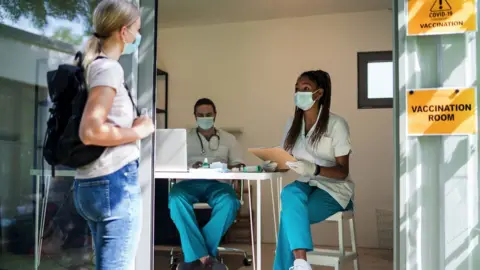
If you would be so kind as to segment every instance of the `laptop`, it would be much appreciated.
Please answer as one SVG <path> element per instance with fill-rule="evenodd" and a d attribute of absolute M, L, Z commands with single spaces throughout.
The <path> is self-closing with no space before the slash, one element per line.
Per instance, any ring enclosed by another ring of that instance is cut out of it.
<path fill-rule="evenodd" d="M 157 129 L 155 134 L 156 146 L 155 152 L 156 156 L 155 165 L 155 171 L 168 172 L 188 172 L 187 155 L 187 129 Z"/>

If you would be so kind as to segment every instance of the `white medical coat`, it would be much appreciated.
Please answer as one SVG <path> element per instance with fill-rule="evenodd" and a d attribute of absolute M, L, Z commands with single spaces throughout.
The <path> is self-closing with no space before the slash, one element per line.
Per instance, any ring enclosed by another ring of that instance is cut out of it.
<path fill-rule="evenodd" d="M 301 132 L 292 151 L 292 155 L 296 158 L 306 160 L 324 167 L 330 167 L 337 166 L 335 157 L 344 156 L 351 153 L 351 143 L 349 129 L 347 122 L 341 117 L 330 112 L 330 115 L 326 132 L 315 147 L 310 142 L 310 138 L 318 122 L 320 112 L 316 122 L 306 135 L 305 132 L 305 123 L 302 118 L 302 125 Z M 341 206 L 345 208 L 353 197 L 354 189 L 354 185 L 349 176 L 344 180 L 339 180 L 321 176 L 308 177 L 300 176 L 298 180 L 319 188 L 324 190 L 336 200 Z M 289 119 L 286 126 L 281 146 L 283 146 L 288 132 L 293 121 L 293 117 Z"/>
<path fill-rule="evenodd" d="M 187 146 L 188 166 L 191 167 L 197 162 L 203 162 L 206 157 L 209 163 L 220 162 L 230 165 L 236 165 L 243 163 L 242 152 L 235 136 L 221 129 L 217 129 L 217 134 L 219 137 L 219 146 L 217 150 L 211 150 L 208 141 L 200 132 L 197 137 L 197 132 L 196 128 L 191 128 L 187 134 Z M 205 149 L 205 154 L 202 153 L 202 145 L 199 140 L 202 140 L 204 151 Z M 231 181 L 223 180 L 221 182 L 229 183 Z"/>

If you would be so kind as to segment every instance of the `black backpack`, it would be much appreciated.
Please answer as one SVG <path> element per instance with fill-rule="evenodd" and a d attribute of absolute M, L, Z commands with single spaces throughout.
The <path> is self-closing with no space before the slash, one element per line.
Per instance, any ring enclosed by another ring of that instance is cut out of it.
<path fill-rule="evenodd" d="M 76 65 L 70 64 L 65 64 L 59 65 L 58 69 L 47 72 L 47 78 L 48 90 L 50 99 L 53 104 L 49 110 L 50 116 L 47 122 L 47 129 L 43 149 L 43 155 L 48 164 L 53 167 L 59 165 L 65 166 L 71 168 L 78 168 L 86 165 L 94 161 L 100 157 L 106 148 L 102 146 L 87 145 L 83 144 L 79 136 L 79 128 L 84 108 L 86 104 L 88 96 L 88 88 L 86 84 L 85 74 L 85 70 L 82 65 L 83 55 L 81 52 L 77 52 L 75 56 Z M 138 115 L 140 115 L 129 90 L 125 84 L 129 96 Z M 100 56 L 94 60 L 106 58 Z"/>

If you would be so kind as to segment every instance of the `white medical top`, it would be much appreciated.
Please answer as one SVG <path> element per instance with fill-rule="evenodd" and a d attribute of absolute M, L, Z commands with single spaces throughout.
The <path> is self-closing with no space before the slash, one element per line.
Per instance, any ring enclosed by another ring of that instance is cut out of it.
<path fill-rule="evenodd" d="M 217 129 L 217 134 L 219 137 L 219 144 L 218 149 L 214 150 L 210 149 L 208 140 L 201 134 L 197 132 L 196 128 L 193 128 L 188 131 L 187 138 L 187 146 L 188 166 L 190 167 L 197 162 L 203 162 L 206 157 L 209 163 L 220 162 L 230 165 L 235 165 L 243 163 L 242 152 L 235 136 L 221 129 Z M 205 154 L 202 153 L 202 144 L 200 143 L 199 136 L 202 141 Z M 229 183 L 229 180 L 220 180 L 218 181 Z M 215 149 L 215 145 L 211 145 Z"/>
<path fill-rule="evenodd" d="M 327 129 L 321 139 L 315 147 L 309 142 L 311 136 L 318 122 L 318 116 L 317 121 L 307 134 L 305 134 L 305 123 L 302 118 L 302 125 L 301 132 L 291 153 L 295 158 L 309 161 L 324 167 L 331 167 L 336 166 L 336 157 L 343 156 L 351 153 L 351 143 L 348 124 L 343 118 L 335 114 L 330 113 Z M 341 206 L 345 208 L 353 197 L 354 189 L 354 185 L 349 176 L 344 180 L 339 180 L 321 176 L 311 177 L 300 176 L 299 181 L 308 182 L 310 186 L 315 186 L 324 190 L 332 196 Z M 293 121 L 292 117 L 287 124 L 282 142 L 282 146 Z"/>

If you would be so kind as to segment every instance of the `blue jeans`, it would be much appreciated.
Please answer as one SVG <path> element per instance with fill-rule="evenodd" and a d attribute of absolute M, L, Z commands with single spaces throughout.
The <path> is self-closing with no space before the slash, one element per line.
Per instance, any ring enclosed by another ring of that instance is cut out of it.
<path fill-rule="evenodd" d="M 87 222 L 92 234 L 95 250 L 97 270 L 127 270 L 134 269 L 135 258 L 138 245 L 141 228 L 142 201 L 141 190 L 138 180 L 138 160 L 128 164 L 119 170 L 111 174 L 90 179 L 76 179 L 74 186 L 74 200 L 75 206 L 78 212 Z"/>
<path fill-rule="evenodd" d="M 302 249 L 309 251 L 313 251 L 313 245 L 310 225 L 323 221 L 332 215 L 338 212 L 348 210 L 353 210 L 353 205 L 352 200 L 345 209 L 331 196 L 325 191 L 316 187 L 313 187 L 306 183 L 296 181 L 286 186 L 282 191 L 281 196 L 282 208 L 280 216 L 280 226 L 278 236 L 278 240 L 274 262 L 273 270 L 286 270 L 293 266 L 294 259 L 293 250 Z"/>
<path fill-rule="evenodd" d="M 185 262 L 192 262 L 203 257 L 208 256 L 216 257 L 218 252 L 218 247 L 222 237 L 235 220 L 240 204 L 234 189 L 231 185 L 214 180 L 191 180 L 187 181 L 182 181 L 174 185 L 170 192 L 169 201 L 170 215 L 180 234 L 182 250 L 184 254 Z M 202 229 L 198 226 L 194 211 L 193 204 L 200 202 L 207 202 L 212 208 L 212 213 L 209 221 Z"/>

